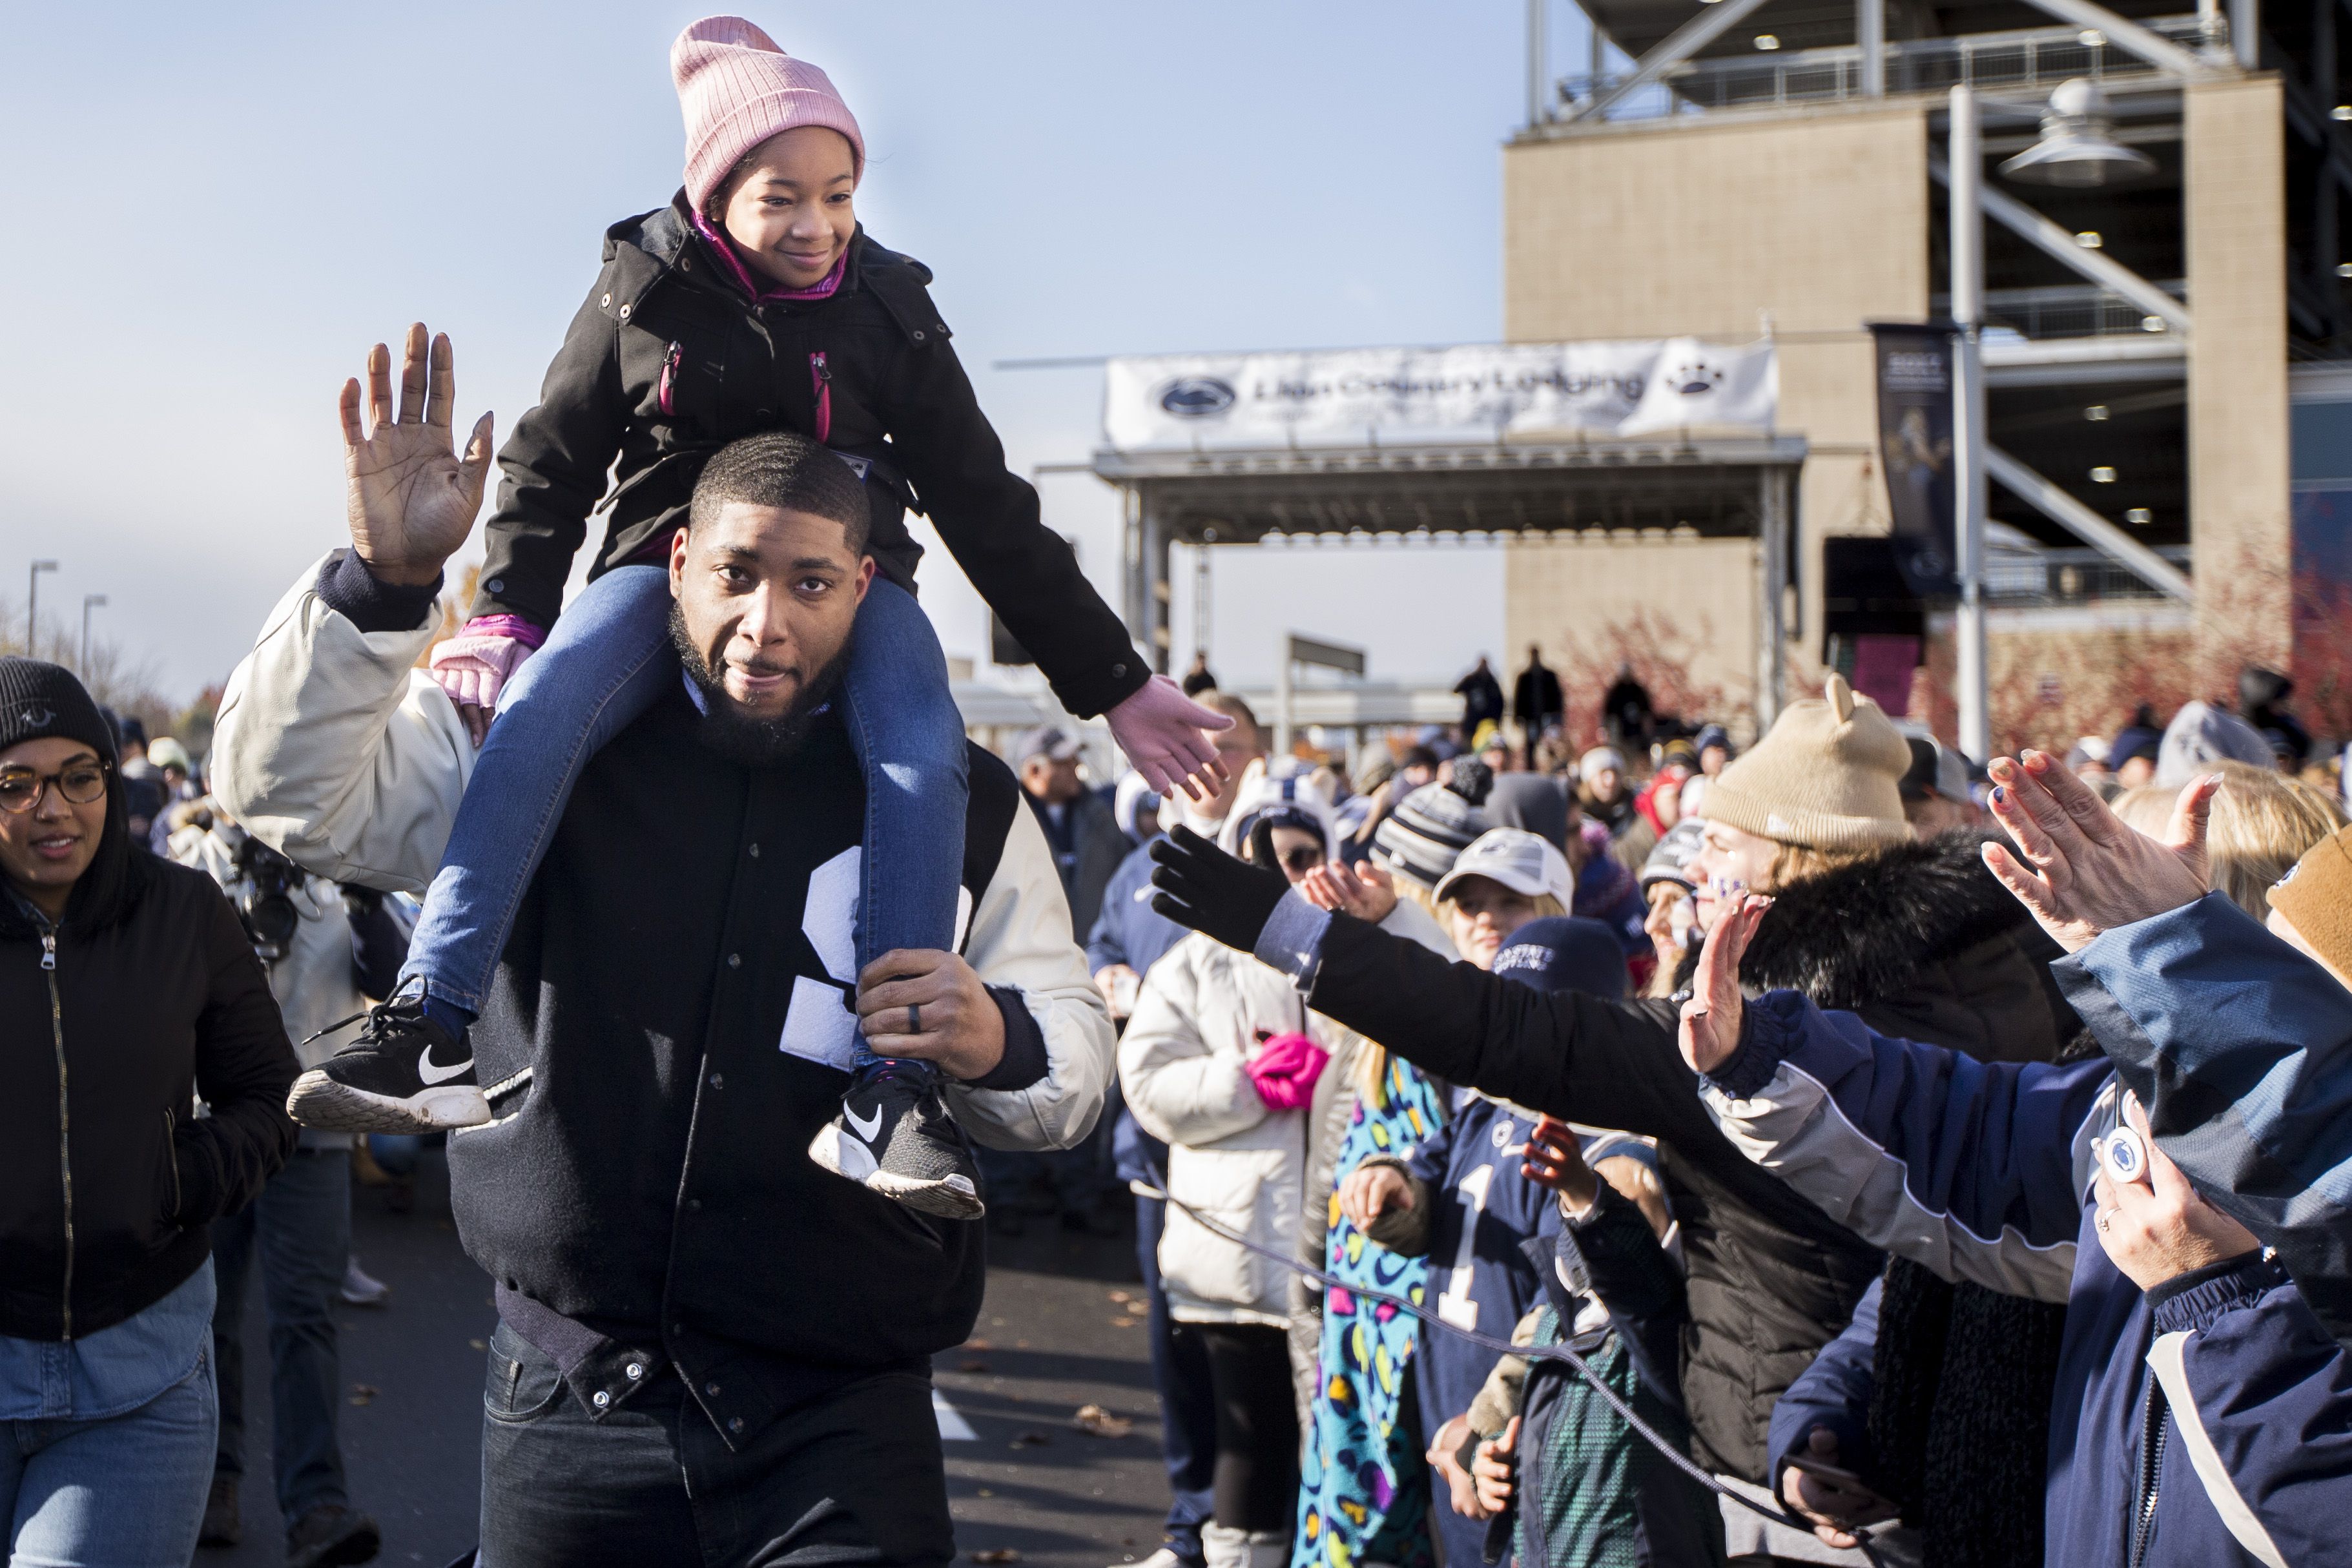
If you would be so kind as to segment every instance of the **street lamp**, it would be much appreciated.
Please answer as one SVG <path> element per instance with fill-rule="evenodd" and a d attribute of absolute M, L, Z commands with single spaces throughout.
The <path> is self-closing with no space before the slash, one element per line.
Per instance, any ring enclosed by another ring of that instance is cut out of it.
<path fill-rule="evenodd" d="M 105 606 L 109 601 L 105 595 L 85 595 L 83 601 L 81 632 L 78 672 L 86 681 L 89 676 L 90 615 L 93 608 Z"/>
<path fill-rule="evenodd" d="M 37 658 L 37 605 L 38 578 L 43 572 L 56 572 L 59 563 L 54 560 L 36 560 L 31 563 L 28 583 L 27 633 L 26 643 L 26 657 Z"/>
<path fill-rule="evenodd" d="M 2158 167 L 2149 156 L 2116 141 L 2108 100 L 2094 82 L 2079 78 L 2063 81 L 2053 90 L 2042 121 L 2042 138 L 2034 146 L 2001 163 L 2000 172 L 2008 178 L 2069 188 L 2092 188 L 2144 178 Z"/>

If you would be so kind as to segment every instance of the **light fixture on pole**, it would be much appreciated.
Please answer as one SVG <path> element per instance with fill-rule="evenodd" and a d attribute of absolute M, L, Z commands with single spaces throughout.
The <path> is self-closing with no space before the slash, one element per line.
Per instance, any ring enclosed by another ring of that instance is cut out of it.
<path fill-rule="evenodd" d="M 37 584 L 40 574 L 45 572 L 56 572 L 59 563 L 54 560 L 36 560 L 31 563 L 28 579 L 27 627 L 25 650 L 26 657 L 37 658 Z"/>
<path fill-rule="evenodd" d="M 1984 528 L 1987 510 L 1986 406 L 1979 338 L 1984 303 L 1981 206 L 1982 153 L 1978 102 L 1972 88 L 1959 84 L 1950 89 L 1948 119 L 1949 279 L 1952 318 L 1955 323 L 1953 440 L 1954 510 L 1960 595 L 1956 628 L 1957 698 L 1959 749 L 1976 763 L 1989 762 L 1990 750 L 1985 612 L 1983 601 Z"/>
<path fill-rule="evenodd" d="M 2092 80 L 2077 78 L 2065 80 L 2053 90 L 2042 121 L 2042 140 L 2000 165 L 2000 173 L 2010 179 L 2068 188 L 2090 188 L 2126 183 L 2151 175 L 2158 166 L 2150 157 L 2116 141 L 2110 104 L 2103 91 Z"/>
<path fill-rule="evenodd" d="M 105 595 L 86 595 L 83 599 L 79 656 L 76 672 L 87 680 L 89 673 L 90 615 L 93 608 L 105 606 L 109 601 Z"/>

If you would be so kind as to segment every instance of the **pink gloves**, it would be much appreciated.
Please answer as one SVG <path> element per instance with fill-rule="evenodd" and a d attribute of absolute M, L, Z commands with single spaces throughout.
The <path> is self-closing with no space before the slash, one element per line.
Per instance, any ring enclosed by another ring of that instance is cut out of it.
<path fill-rule="evenodd" d="M 1246 1067 L 1260 1099 L 1273 1110 L 1302 1110 L 1311 1103 L 1316 1084 L 1330 1058 L 1305 1034 L 1286 1033 L 1270 1037 Z"/>
<path fill-rule="evenodd" d="M 1188 775 L 1207 777 L 1219 754 L 1203 732 L 1229 729 L 1234 721 L 1186 698 L 1175 681 L 1164 675 L 1154 675 L 1145 686 L 1110 710 L 1105 718 L 1118 744 L 1129 762 L 1157 794 L 1172 796 Z"/>
<path fill-rule="evenodd" d="M 509 615 L 470 620 L 457 635 L 435 646 L 429 662 L 429 672 L 457 705 L 495 710 L 500 691 L 540 645 L 544 634 L 537 627 Z"/>

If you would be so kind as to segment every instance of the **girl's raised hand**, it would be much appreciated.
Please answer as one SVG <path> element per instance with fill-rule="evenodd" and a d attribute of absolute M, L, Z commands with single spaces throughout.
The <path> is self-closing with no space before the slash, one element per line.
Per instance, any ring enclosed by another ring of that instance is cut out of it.
<path fill-rule="evenodd" d="M 1234 720 L 1194 702 L 1166 675 L 1154 675 L 1145 685 L 1108 711 L 1105 718 L 1120 750 L 1155 792 L 1164 796 L 1173 795 L 1180 787 L 1197 804 L 1210 799 L 1228 773 L 1207 732 L 1231 729 Z"/>
<path fill-rule="evenodd" d="M 1697 1073 L 1709 1074 L 1727 1065 L 1740 1045 L 1745 1004 L 1738 984 L 1739 965 L 1750 939 L 1774 900 L 1763 895 L 1745 893 L 1720 913 L 1704 942 L 1690 999 L 1682 1007 L 1679 1043 L 1685 1060 Z"/>

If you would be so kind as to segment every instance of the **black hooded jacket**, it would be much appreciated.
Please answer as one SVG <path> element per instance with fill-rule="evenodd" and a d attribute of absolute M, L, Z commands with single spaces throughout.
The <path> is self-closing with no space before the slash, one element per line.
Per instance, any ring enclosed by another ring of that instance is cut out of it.
<path fill-rule="evenodd" d="M 1675 1008 L 1664 1001 L 1604 1002 L 1572 994 L 1545 994 L 1442 959 L 1363 922 L 1338 915 L 1326 933 L 1312 1005 L 1440 1077 L 1563 1119 L 1654 1136 L 1685 1247 L 1691 1321 L 1684 1342 L 1683 1389 L 1701 1463 L 1761 1484 L 1773 1403 L 1851 1317 L 1853 1303 L 1882 1269 L 1881 1255 L 1740 1153 L 1717 1129 L 1677 1049 Z M 1994 1056 L 2053 1052 L 2074 1030 L 2040 957 L 2042 937 L 1977 859 L 1976 840 L 1963 834 L 1926 845 L 1907 844 L 1781 892 L 1748 952 L 1743 981 L 1769 972 L 1803 990 L 1860 988 L 1873 999 L 1857 1010 L 1877 1029 Z"/>
<path fill-rule="evenodd" d="M 11 892 L 0 889 L 0 1335 L 48 1342 L 83 1337 L 131 1318 L 191 1277 L 210 1253 L 209 1222 L 250 1202 L 293 1150 L 298 1131 L 282 1108 L 298 1067 L 265 973 L 233 906 L 204 872 L 159 861 L 130 840 L 121 777 L 110 773 L 108 819 L 97 855 L 54 927 Z M 210 1114 L 193 1115 L 199 1092 Z"/>
<path fill-rule="evenodd" d="M 1047 676 L 1066 710 L 1084 718 L 1108 710 L 1150 679 L 1122 624 L 1086 579 L 1068 543 L 1043 525 L 1035 490 L 1006 469 L 1002 444 L 979 405 L 928 289 L 929 269 L 856 233 L 838 289 L 825 300 L 753 301 L 694 231 L 682 192 L 668 207 L 617 223 L 607 231 L 602 269 L 547 372 L 539 404 L 524 415 L 499 456 L 503 478 L 472 615 L 513 615 L 551 627 L 593 511 L 611 511 L 591 576 L 651 551 L 661 561 L 707 459 L 733 439 L 787 427 L 869 463 L 873 552 L 885 574 L 911 592 L 920 548 L 908 533 L 903 509 L 926 512 L 974 586 Z"/>
<path fill-rule="evenodd" d="M 1908 846 L 1786 889 L 1765 924 L 1743 961 L 1742 982 L 1752 988 L 1801 990 L 1820 1006 L 1856 1012 L 1881 1032 L 1965 1050 L 1984 1061 L 2057 1060 L 2081 1026 L 2048 967 L 2061 952 L 1979 863 L 1977 837 L 1958 832 L 1928 845 Z M 1927 1568 L 2036 1568 L 2043 1562 L 2047 1435 L 2066 1309 L 1941 1279 L 1919 1265 L 1898 1258 L 1888 1262 L 1867 1417 L 1878 1469 L 1866 1479 L 1902 1504 L 1904 1521 L 1922 1531 Z"/>

